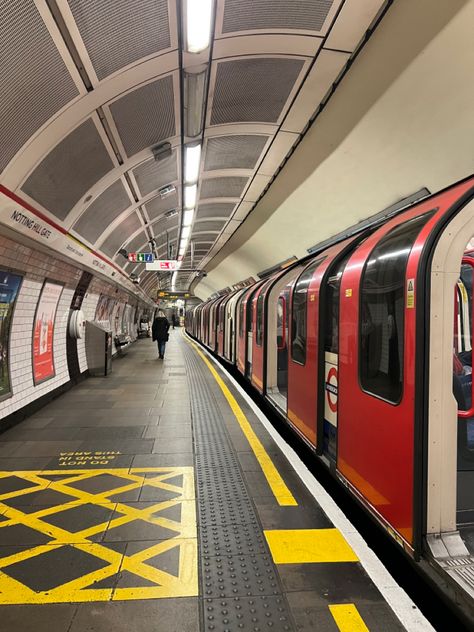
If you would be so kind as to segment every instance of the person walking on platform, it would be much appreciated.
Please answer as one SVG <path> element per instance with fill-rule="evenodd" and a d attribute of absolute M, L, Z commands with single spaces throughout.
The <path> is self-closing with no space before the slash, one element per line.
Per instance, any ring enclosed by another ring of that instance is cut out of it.
<path fill-rule="evenodd" d="M 162 310 L 159 310 L 157 316 L 154 320 L 152 327 L 152 340 L 157 341 L 159 357 L 160 359 L 164 358 L 166 343 L 168 341 L 169 337 L 168 331 L 170 326 L 165 314 Z"/>
<path fill-rule="evenodd" d="M 178 320 L 178 319 L 175 313 L 173 313 L 172 316 L 172 327 L 174 331 L 176 325 L 177 327 L 179 323 Z"/>

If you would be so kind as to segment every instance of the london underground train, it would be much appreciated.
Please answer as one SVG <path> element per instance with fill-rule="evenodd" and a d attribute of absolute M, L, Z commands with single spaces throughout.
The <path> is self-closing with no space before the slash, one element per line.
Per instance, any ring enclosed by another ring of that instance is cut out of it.
<path fill-rule="evenodd" d="M 474 177 L 471 177 L 346 237 L 315 250 L 311 256 L 250 285 L 202 303 L 186 315 L 186 330 L 211 351 L 235 367 L 248 381 L 402 547 L 418 561 L 438 570 L 448 592 L 459 594 L 466 609 L 472 608 L 474 582 L 468 582 L 467 567 L 474 578 L 474 402 L 472 390 L 472 359 L 474 236 Z"/>

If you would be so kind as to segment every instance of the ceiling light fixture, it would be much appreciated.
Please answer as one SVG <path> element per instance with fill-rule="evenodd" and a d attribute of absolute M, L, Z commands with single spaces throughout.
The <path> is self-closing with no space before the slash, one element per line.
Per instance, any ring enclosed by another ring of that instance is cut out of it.
<path fill-rule="evenodd" d="M 197 184 L 192 185 L 184 186 L 184 202 L 185 208 L 192 208 L 195 206 L 197 194 Z"/>
<path fill-rule="evenodd" d="M 207 69 L 192 73 L 184 72 L 184 104 L 185 114 L 184 118 L 185 126 L 185 134 L 187 137 L 194 138 L 201 135 L 203 126 L 203 120 Z"/>
<path fill-rule="evenodd" d="M 175 286 L 177 275 L 177 271 L 173 272 L 171 279 L 171 290 L 173 291 L 175 290 Z"/>
<path fill-rule="evenodd" d="M 187 51 L 193 53 L 197 53 L 207 49 L 210 43 L 212 16 L 213 0 L 187 0 L 186 7 L 186 24 L 187 46 Z"/>
<path fill-rule="evenodd" d="M 201 144 L 190 146 L 185 146 L 185 182 L 189 184 L 197 182 L 199 174 L 200 163 L 201 153 Z"/>
<path fill-rule="evenodd" d="M 178 213 L 178 209 L 172 209 L 163 214 L 167 219 L 171 218 L 177 215 Z"/>
<path fill-rule="evenodd" d="M 184 226 L 182 229 L 181 237 L 181 241 L 185 240 L 187 241 L 189 237 L 191 228 L 190 226 Z"/>
<path fill-rule="evenodd" d="M 191 225 L 193 220 L 195 210 L 193 207 L 192 209 L 188 209 L 184 211 L 183 218 L 183 227 L 186 227 Z"/>

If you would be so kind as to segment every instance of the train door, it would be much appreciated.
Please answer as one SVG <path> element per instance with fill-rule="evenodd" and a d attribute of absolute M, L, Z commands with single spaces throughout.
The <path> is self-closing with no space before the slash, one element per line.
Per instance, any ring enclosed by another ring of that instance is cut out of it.
<path fill-rule="evenodd" d="M 216 351 L 217 355 L 224 356 L 224 345 L 226 322 L 226 304 L 228 300 L 228 297 L 224 297 L 220 302 L 216 309 L 216 313 L 218 313 L 217 334 L 216 341 Z"/>
<path fill-rule="evenodd" d="M 253 347 L 254 327 L 255 323 L 254 318 L 254 300 L 256 297 L 257 290 L 261 287 L 263 281 L 259 281 L 251 290 L 244 305 L 245 317 L 246 343 L 245 376 L 246 378 L 251 379 L 253 358 Z M 256 314 L 256 308 L 255 310 L 255 316 Z"/>
<path fill-rule="evenodd" d="M 323 344 L 321 363 L 324 368 L 321 372 L 320 397 L 320 417 L 322 417 L 322 453 L 331 463 L 335 463 L 337 452 L 337 427 L 338 405 L 339 341 L 339 318 L 340 286 L 342 274 L 350 254 L 348 253 L 344 258 L 331 267 L 324 282 L 322 306 L 322 319 L 319 339 Z"/>
<path fill-rule="evenodd" d="M 269 288 L 265 300 L 265 307 L 266 311 L 265 324 L 267 329 L 265 355 L 266 353 L 265 387 L 266 396 L 286 417 L 287 413 L 288 381 L 288 361 L 289 327 L 290 312 L 289 307 L 290 287 L 301 271 L 303 266 L 299 265 L 295 268 L 282 272 Z"/>
<path fill-rule="evenodd" d="M 473 297 L 474 252 L 466 252 L 462 259 L 461 271 L 455 290 L 455 307 L 453 357 L 453 393 L 456 399 L 458 410 L 457 473 L 457 487 L 456 520 L 457 526 L 472 525 L 474 521 L 474 413 L 472 363 Z"/>
<path fill-rule="evenodd" d="M 415 469 L 415 380 L 417 309 L 415 290 L 421 251 L 434 222 L 430 222 L 435 212 L 430 202 L 397 216 L 373 233 L 354 252 L 344 270 L 340 288 L 339 368 L 337 453 L 337 470 L 361 497 L 410 545 L 414 543 Z"/>
<path fill-rule="evenodd" d="M 262 394 L 264 390 L 265 376 L 264 377 L 265 364 L 264 360 L 265 356 L 265 350 L 266 310 L 265 306 L 266 294 L 274 279 L 268 279 L 255 293 L 252 305 L 253 318 L 255 334 L 253 338 L 251 380 L 254 385 Z"/>
<path fill-rule="evenodd" d="M 289 298 L 289 291 L 283 291 L 278 298 L 277 307 L 277 331 L 276 335 L 277 355 L 277 391 L 280 396 L 284 398 L 285 404 L 284 409 L 286 413 L 286 407 L 288 391 L 288 345 L 289 323 L 289 311 L 287 306 Z"/>
<path fill-rule="evenodd" d="M 295 428 L 311 446 L 316 447 L 317 441 L 317 374 L 318 356 L 317 351 L 318 313 L 316 297 L 316 288 L 309 289 L 317 269 L 325 259 L 325 254 L 309 263 L 296 280 L 291 290 L 290 297 L 291 304 L 288 376 L 288 418 Z"/>

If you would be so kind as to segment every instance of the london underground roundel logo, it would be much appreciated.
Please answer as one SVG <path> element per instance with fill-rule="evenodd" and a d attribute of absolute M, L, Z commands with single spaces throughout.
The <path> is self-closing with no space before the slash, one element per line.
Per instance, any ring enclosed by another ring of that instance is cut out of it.
<path fill-rule="evenodd" d="M 338 384 L 338 376 L 336 367 L 331 367 L 329 371 L 327 376 L 326 387 L 326 394 L 329 407 L 332 412 L 335 413 L 337 412 L 337 406 Z"/>

